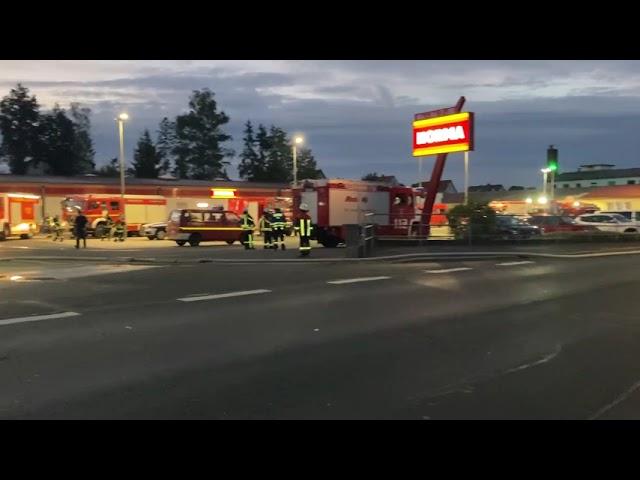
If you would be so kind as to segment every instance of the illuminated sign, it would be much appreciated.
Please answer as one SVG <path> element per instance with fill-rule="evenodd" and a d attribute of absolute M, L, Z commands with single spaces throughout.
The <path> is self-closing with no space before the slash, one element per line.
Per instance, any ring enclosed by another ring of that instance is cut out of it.
<path fill-rule="evenodd" d="M 473 113 L 468 112 L 460 113 L 416 120 L 413 123 L 413 156 L 422 156 L 473 150 Z"/>
<path fill-rule="evenodd" d="M 211 188 L 211 193 L 210 198 L 219 199 L 223 199 L 236 198 L 236 189 L 220 188 Z"/>

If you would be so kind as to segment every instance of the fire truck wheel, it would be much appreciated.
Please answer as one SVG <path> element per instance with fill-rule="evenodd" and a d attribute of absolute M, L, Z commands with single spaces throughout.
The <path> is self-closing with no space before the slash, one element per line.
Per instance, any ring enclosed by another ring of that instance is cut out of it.
<path fill-rule="evenodd" d="M 166 231 L 164 230 L 160 230 L 160 229 L 156 231 L 156 235 L 155 236 L 157 240 L 164 240 L 166 236 Z"/>
<path fill-rule="evenodd" d="M 235 242 L 235 240 L 228 240 L 225 242 L 229 245 L 233 245 Z"/>
<path fill-rule="evenodd" d="M 10 230 L 8 226 L 8 225 L 5 224 L 3 229 L 4 230 L 0 231 L 0 241 L 5 241 L 10 235 Z"/>
<path fill-rule="evenodd" d="M 30 239 L 31 237 L 31 235 L 29 234 L 21 234 L 20 237 L 22 239 Z"/>
<path fill-rule="evenodd" d="M 106 227 L 104 223 L 99 223 L 96 227 L 93 233 L 94 238 L 102 238 L 106 233 Z"/>
<path fill-rule="evenodd" d="M 189 239 L 188 241 L 191 247 L 195 247 L 199 246 L 201 239 L 201 238 L 200 234 L 192 234 Z"/>
<path fill-rule="evenodd" d="M 186 241 L 182 240 L 178 240 L 177 239 L 176 244 L 181 247 L 185 245 L 186 243 Z"/>

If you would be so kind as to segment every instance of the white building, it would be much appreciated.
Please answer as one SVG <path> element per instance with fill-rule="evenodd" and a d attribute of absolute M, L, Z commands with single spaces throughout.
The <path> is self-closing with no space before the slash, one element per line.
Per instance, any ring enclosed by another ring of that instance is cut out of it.
<path fill-rule="evenodd" d="M 578 171 L 561 173 L 555 175 L 555 189 L 568 188 L 588 188 L 605 186 L 628 185 L 640 184 L 640 168 L 632 168 L 616 169 L 614 164 L 589 164 L 587 165 L 581 165 Z M 548 181 L 551 181 L 550 175 Z"/>

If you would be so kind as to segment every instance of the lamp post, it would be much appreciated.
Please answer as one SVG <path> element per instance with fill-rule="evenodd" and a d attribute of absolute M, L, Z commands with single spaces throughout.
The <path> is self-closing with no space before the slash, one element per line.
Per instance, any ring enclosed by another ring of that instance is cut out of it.
<path fill-rule="evenodd" d="M 122 209 L 124 205 L 125 185 L 125 174 L 124 169 L 125 169 L 124 146 L 124 123 L 129 117 L 127 113 L 121 113 L 116 120 L 118 124 L 119 136 L 119 151 L 120 157 L 119 161 L 120 165 L 120 191 L 121 197 L 123 204 Z"/>
<path fill-rule="evenodd" d="M 297 185 L 297 145 L 299 145 L 303 143 L 304 139 L 300 136 L 296 136 L 294 139 L 292 146 L 293 158 L 293 183 L 294 189 Z"/>
<path fill-rule="evenodd" d="M 551 169 L 547 168 L 544 168 L 540 170 L 543 174 L 543 180 L 542 197 L 540 197 L 545 199 L 545 201 L 543 202 L 539 202 L 545 204 L 547 203 L 547 176 L 550 171 L 551 173 Z"/>

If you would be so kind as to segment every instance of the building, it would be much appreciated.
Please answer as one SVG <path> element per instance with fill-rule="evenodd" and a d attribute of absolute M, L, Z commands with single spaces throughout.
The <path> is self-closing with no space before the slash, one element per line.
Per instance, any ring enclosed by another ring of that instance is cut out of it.
<path fill-rule="evenodd" d="M 441 180 L 439 184 L 438 191 L 437 193 L 456 193 L 457 190 L 454 184 L 451 180 Z M 430 182 L 426 181 L 428 182 L 424 182 L 416 183 L 412 184 L 412 187 L 417 188 L 422 188 L 426 191 L 430 190 L 429 189 Z"/>
<path fill-rule="evenodd" d="M 125 193 L 129 195 L 158 195 L 166 197 L 168 210 L 179 208 L 196 208 L 198 203 L 205 202 L 239 212 L 246 208 L 256 218 L 264 207 L 283 197 L 292 197 L 288 184 L 249 182 L 244 181 L 156 179 L 127 178 Z M 0 174 L 0 192 L 18 192 L 38 195 L 42 198 L 39 214 L 43 217 L 61 214 L 61 203 L 65 198 L 78 195 L 120 195 L 120 180 L 116 177 L 81 176 L 75 177 L 49 176 L 37 176 Z M 229 195 L 222 199 L 215 194 L 216 189 L 222 190 Z"/>
<path fill-rule="evenodd" d="M 599 207 L 600 210 L 607 211 L 640 211 L 640 184 L 638 185 L 623 185 L 602 187 L 593 189 L 580 198 L 580 200 L 591 203 Z"/>
<path fill-rule="evenodd" d="M 489 184 L 485 184 L 487 185 L 481 185 L 469 186 L 468 190 L 470 193 L 473 192 L 500 192 L 505 191 L 504 185 L 500 184 L 495 185 Z"/>
<path fill-rule="evenodd" d="M 586 165 L 581 165 L 577 171 L 561 173 L 555 175 L 555 188 L 589 188 L 606 186 L 629 185 L 633 185 L 640 184 L 640 168 L 632 168 L 616 169 L 614 164 L 588 164 Z M 549 175 L 548 181 L 552 181 Z"/>

